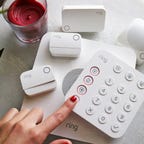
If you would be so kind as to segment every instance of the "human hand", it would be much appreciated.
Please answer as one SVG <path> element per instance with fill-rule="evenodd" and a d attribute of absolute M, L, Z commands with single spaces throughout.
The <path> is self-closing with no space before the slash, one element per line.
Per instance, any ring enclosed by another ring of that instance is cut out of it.
<path fill-rule="evenodd" d="M 0 121 L 0 144 L 42 144 L 47 137 L 50 133 L 53 130 L 63 122 L 68 116 L 76 104 L 77 100 L 78 99 L 74 96 L 73 96 L 65 102 L 58 110 L 51 115 L 45 119 L 43 121 L 43 113 L 41 109 L 39 108 L 35 108 L 31 110 L 27 109 L 23 109 L 20 111 L 14 108 L 10 109 Z M 72 144 L 69 140 L 63 139 L 59 139 L 61 140 L 56 140 L 50 143 L 51 144 Z"/>

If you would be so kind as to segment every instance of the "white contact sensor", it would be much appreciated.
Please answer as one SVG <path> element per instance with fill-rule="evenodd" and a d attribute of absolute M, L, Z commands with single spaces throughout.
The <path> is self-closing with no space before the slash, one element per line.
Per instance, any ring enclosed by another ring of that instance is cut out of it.
<path fill-rule="evenodd" d="M 78 57 L 80 55 L 81 49 L 81 35 L 77 33 L 65 33 L 57 32 L 53 32 L 50 37 L 49 46 L 49 50 L 52 56 L 63 57 Z"/>
<path fill-rule="evenodd" d="M 52 90 L 56 87 L 56 81 L 54 77 L 53 73 L 50 66 L 48 65 L 43 65 L 45 66 L 40 66 L 33 69 L 29 71 L 23 72 L 20 77 L 21 82 L 22 86 L 22 87 L 24 91 L 28 96 L 32 96 L 45 92 Z"/>
<path fill-rule="evenodd" d="M 103 5 L 64 5 L 64 6 L 62 10 L 62 30 L 65 32 L 99 32 L 103 30 L 104 29 L 105 21 L 105 9 Z"/>

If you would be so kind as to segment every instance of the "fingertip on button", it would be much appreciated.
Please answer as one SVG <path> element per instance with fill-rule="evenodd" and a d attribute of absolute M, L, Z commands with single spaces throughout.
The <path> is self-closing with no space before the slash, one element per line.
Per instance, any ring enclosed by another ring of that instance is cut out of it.
<path fill-rule="evenodd" d="M 79 97 L 75 95 L 74 95 L 70 97 L 70 101 L 74 103 L 78 101 L 79 101 Z"/>

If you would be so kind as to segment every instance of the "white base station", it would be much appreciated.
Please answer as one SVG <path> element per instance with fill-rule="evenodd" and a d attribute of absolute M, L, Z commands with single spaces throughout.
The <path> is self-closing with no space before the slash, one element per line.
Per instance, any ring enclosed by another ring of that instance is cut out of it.
<path fill-rule="evenodd" d="M 25 96 L 22 107 L 26 107 L 30 108 L 35 107 L 42 107 L 45 115 L 45 117 L 49 115 L 59 108 L 64 102 L 64 95 L 62 90 L 62 86 L 63 80 L 67 74 L 69 72 L 74 69 L 81 68 L 85 67 L 84 66 L 90 59 L 95 53 L 98 49 L 102 49 L 110 52 L 118 57 L 133 67 L 135 67 L 136 61 L 136 56 L 133 50 L 129 48 L 125 47 L 116 46 L 102 43 L 95 41 L 90 40 L 82 39 L 82 49 L 81 53 L 79 57 L 75 59 L 73 58 L 61 58 L 53 57 L 50 55 L 48 46 L 49 44 L 49 37 L 50 33 L 46 33 L 43 37 L 40 44 L 36 58 L 34 63 L 34 67 L 44 65 L 49 65 L 52 67 L 57 83 L 57 88 L 53 91 L 49 93 L 39 96 L 30 98 L 27 96 Z M 104 143 L 106 140 L 106 135 L 101 132 L 90 124 L 72 112 L 65 122 L 64 122 L 57 128 L 52 132 L 52 134 L 78 140 L 95 144 L 96 142 L 99 143 Z"/>

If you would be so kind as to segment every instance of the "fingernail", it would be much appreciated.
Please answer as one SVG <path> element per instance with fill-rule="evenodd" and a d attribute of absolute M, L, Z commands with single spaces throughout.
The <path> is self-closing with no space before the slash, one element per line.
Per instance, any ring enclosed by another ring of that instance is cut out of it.
<path fill-rule="evenodd" d="M 70 142 L 65 142 L 62 144 L 73 144 Z"/>
<path fill-rule="evenodd" d="M 77 97 L 75 95 L 71 97 L 70 100 L 70 101 L 74 103 L 75 102 L 77 101 Z"/>

